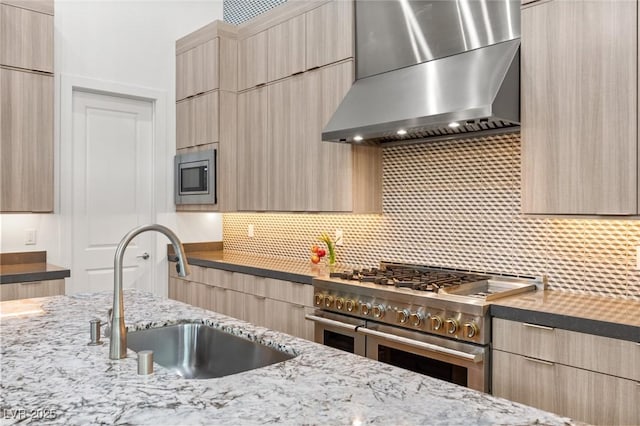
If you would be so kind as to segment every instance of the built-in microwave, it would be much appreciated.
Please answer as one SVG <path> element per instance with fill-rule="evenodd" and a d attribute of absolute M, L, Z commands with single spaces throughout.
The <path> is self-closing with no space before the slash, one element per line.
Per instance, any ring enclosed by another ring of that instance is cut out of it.
<path fill-rule="evenodd" d="M 214 148 L 196 152 L 192 152 L 175 155 L 175 205 L 200 204 L 209 204 L 213 205 L 217 204 L 216 176 L 217 167 L 217 149 L 214 144 Z"/>

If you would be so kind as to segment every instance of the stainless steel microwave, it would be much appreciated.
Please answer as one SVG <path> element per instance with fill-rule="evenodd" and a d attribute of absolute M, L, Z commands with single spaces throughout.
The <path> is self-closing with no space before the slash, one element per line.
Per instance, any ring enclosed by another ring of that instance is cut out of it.
<path fill-rule="evenodd" d="M 217 160 L 217 150 L 214 146 L 214 148 L 203 151 L 175 155 L 175 205 L 201 204 L 217 204 L 216 178 Z"/>

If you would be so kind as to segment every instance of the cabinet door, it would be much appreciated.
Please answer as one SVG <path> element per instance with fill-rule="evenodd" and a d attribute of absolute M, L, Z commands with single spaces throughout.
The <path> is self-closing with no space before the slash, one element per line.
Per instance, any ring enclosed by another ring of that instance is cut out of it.
<path fill-rule="evenodd" d="M 338 0 L 327 3 L 306 13 L 306 70 L 319 67 L 348 58 L 353 57 L 353 48 L 354 38 L 353 33 L 354 25 L 353 2 L 348 0 Z"/>
<path fill-rule="evenodd" d="M 238 44 L 239 78 L 238 84 L 240 90 L 250 88 L 267 83 L 268 79 L 267 63 L 268 63 L 267 51 L 268 45 L 268 36 L 266 30 L 242 40 L 240 40 Z"/>
<path fill-rule="evenodd" d="M 53 212 L 53 77 L 45 75 L 0 68 L 0 212 Z"/>
<path fill-rule="evenodd" d="M 212 305 L 214 311 L 239 319 L 243 319 L 244 313 L 244 301 L 245 297 L 244 293 L 223 288 L 215 287 Z"/>
<path fill-rule="evenodd" d="M 199 45 L 176 56 L 176 100 L 180 100 L 192 96 L 213 90 L 219 87 L 218 63 L 219 39 L 215 38 Z"/>
<path fill-rule="evenodd" d="M 0 3 L 8 4 L 16 6 L 21 8 L 52 15 L 54 14 L 54 0 L 0 0 Z"/>
<path fill-rule="evenodd" d="M 53 16 L 46 14 L 4 4 L 0 4 L 0 65 L 8 66 L 53 73 Z"/>
<path fill-rule="evenodd" d="M 306 311 L 311 309 L 304 306 L 271 299 L 266 299 L 266 326 L 271 329 L 289 334 L 298 337 L 313 340 L 313 327 L 305 318 Z"/>
<path fill-rule="evenodd" d="M 239 94 L 238 99 L 238 123 L 237 170 L 238 210 L 244 211 L 267 210 L 267 164 L 268 152 L 267 129 L 267 87 L 262 87 Z"/>
<path fill-rule="evenodd" d="M 571 0 L 561 1 L 557 0 L 538 4 L 522 9 L 522 207 L 524 213 L 559 214 L 634 214 L 638 211 L 637 202 L 637 80 L 637 1 L 602 0 L 592 1 Z"/>
<path fill-rule="evenodd" d="M 268 156 L 268 210 L 275 211 L 303 211 L 307 209 L 310 188 L 324 177 L 311 175 L 309 167 L 310 163 L 317 160 L 311 154 L 308 148 L 314 141 L 306 139 L 305 103 L 308 99 L 304 92 L 304 77 L 300 75 L 289 78 L 268 86 L 268 139 L 269 143 Z"/>
<path fill-rule="evenodd" d="M 218 113 L 219 109 L 219 92 L 216 90 L 183 100 L 176 103 L 176 149 L 180 149 L 213 143 L 219 141 L 219 117 Z"/>
<path fill-rule="evenodd" d="M 307 155 L 310 161 L 307 166 L 307 176 L 314 177 L 313 185 L 309 190 L 309 203 L 306 210 L 313 211 L 338 212 L 347 212 L 352 210 L 352 180 L 354 171 L 353 167 L 352 146 L 347 144 L 324 142 L 321 139 L 322 130 L 337 108 L 351 86 L 353 79 L 353 62 L 346 62 L 305 73 L 307 95 L 306 96 L 307 132 L 305 140 Z"/>
<path fill-rule="evenodd" d="M 268 29 L 268 50 L 269 54 L 268 69 L 268 81 L 273 81 L 305 71 L 305 15 L 300 15 Z"/>

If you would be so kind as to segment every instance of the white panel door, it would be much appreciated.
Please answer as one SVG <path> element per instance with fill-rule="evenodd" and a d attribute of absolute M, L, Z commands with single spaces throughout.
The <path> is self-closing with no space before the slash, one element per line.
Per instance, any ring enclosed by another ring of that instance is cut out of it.
<path fill-rule="evenodd" d="M 72 163 L 73 201 L 73 232 L 72 287 L 68 292 L 112 290 L 113 286 L 113 267 L 115 250 L 122 237 L 131 229 L 140 225 L 153 222 L 152 186 L 153 158 L 153 102 L 73 90 L 73 159 Z M 132 287 L 152 291 L 152 260 L 144 258 L 145 253 L 154 256 L 154 234 L 146 232 L 140 235 L 130 243 L 125 253 L 123 275 L 125 288 Z"/>

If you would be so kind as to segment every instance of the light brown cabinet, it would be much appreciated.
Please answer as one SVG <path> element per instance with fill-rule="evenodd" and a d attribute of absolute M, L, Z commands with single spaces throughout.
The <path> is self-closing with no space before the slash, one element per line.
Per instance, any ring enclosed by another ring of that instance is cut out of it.
<path fill-rule="evenodd" d="M 6 4 L 11 5 L 25 9 L 46 14 L 53 15 L 54 13 L 54 0 L 0 0 L 0 4 Z"/>
<path fill-rule="evenodd" d="M 640 424 L 640 409 L 637 403 L 640 393 L 640 347 L 638 343 L 537 325 L 493 318 L 492 394 L 593 424 Z"/>
<path fill-rule="evenodd" d="M 636 1 L 599 0 L 595 1 L 555 0 L 535 3 L 522 9 L 521 83 L 522 87 L 522 209 L 524 213 L 555 214 L 631 215 L 638 213 L 638 106 L 638 22 Z"/>
<path fill-rule="evenodd" d="M 0 285 L 0 301 L 5 301 L 31 298 L 55 296 L 65 294 L 65 282 L 63 278 L 59 280 L 51 280 L 28 282 L 5 284 Z"/>
<path fill-rule="evenodd" d="M 48 14 L 6 4 L 0 4 L 0 65 L 44 72 L 53 73 L 53 16 Z"/>
<path fill-rule="evenodd" d="M 238 46 L 238 67 L 239 75 L 238 82 L 239 90 L 242 90 L 265 84 L 268 80 L 268 56 L 267 52 L 268 46 L 268 36 L 267 31 L 262 31 L 239 41 Z"/>
<path fill-rule="evenodd" d="M 241 211 L 262 211 L 267 209 L 267 165 L 266 158 L 268 158 L 267 93 L 267 87 L 262 87 L 238 94 L 238 126 L 237 149 L 237 208 Z"/>
<path fill-rule="evenodd" d="M 219 45 L 219 38 L 214 38 L 176 55 L 176 101 L 189 97 L 219 88 L 218 67 Z"/>
<path fill-rule="evenodd" d="M 179 211 L 236 211 L 236 169 L 237 107 L 237 43 L 235 26 L 216 21 L 176 41 L 176 149 L 179 154 L 210 148 L 214 144 L 217 150 L 217 185 L 218 201 L 216 205 L 180 205 L 175 208 Z"/>
<path fill-rule="evenodd" d="M 305 315 L 313 310 L 312 304 L 313 288 L 309 285 L 210 268 L 192 266 L 192 275 L 180 279 L 175 271 L 175 263 L 170 261 L 169 272 L 169 298 L 250 322 L 255 325 L 261 326 L 313 341 L 313 323 L 305 319 Z"/>
<path fill-rule="evenodd" d="M 353 57 L 354 47 L 354 5 L 352 1 L 338 1 L 329 2 L 306 13 L 306 70 L 312 69 Z"/>
<path fill-rule="evenodd" d="M 305 71 L 305 15 L 302 14 L 269 28 L 267 32 L 268 42 L 268 71 L 267 75 L 268 81 L 273 81 Z"/>
<path fill-rule="evenodd" d="M 180 149 L 219 142 L 219 92 L 216 90 L 180 101 L 176 105 L 176 148 Z"/>
<path fill-rule="evenodd" d="M 0 196 L 0 212 L 53 212 L 53 98 L 54 84 L 52 75 L 43 74 L 0 68 L 0 175 L 1 179 Z"/>

